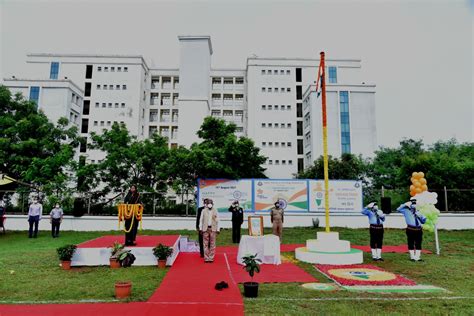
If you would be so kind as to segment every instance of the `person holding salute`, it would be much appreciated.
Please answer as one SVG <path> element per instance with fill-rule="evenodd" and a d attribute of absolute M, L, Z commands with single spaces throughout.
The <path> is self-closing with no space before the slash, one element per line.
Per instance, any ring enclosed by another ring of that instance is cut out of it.
<path fill-rule="evenodd" d="M 396 210 L 400 212 L 404 215 L 407 226 L 406 230 L 407 240 L 408 247 L 411 261 L 422 261 L 421 257 L 422 241 L 423 233 L 422 226 L 426 221 L 426 217 L 422 214 L 416 209 L 416 199 L 412 198 L 410 201 L 403 204 Z"/>
<path fill-rule="evenodd" d="M 243 223 L 244 218 L 243 213 L 243 208 L 239 206 L 239 201 L 235 200 L 231 206 L 229 207 L 228 211 L 232 213 L 232 239 L 233 243 L 238 243 L 240 242 L 241 234 L 241 226 Z"/>
<path fill-rule="evenodd" d="M 370 234 L 370 244 L 373 261 L 383 261 L 385 260 L 381 257 L 384 232 L 383 222 L 385 221 L 385 214 L 379 210 L 376 202 L 372 202 L 363 209 L 361 213 L 367 216 L 369 221 L 370 226 L 369 230 Z"/>

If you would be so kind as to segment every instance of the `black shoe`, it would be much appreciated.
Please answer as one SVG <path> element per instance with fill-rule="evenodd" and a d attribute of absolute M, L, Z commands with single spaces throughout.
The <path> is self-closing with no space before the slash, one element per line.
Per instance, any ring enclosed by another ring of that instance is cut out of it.
<path fill-rule="evenodd" d="M 222 291 L 223 288 L 221 283 L 216 283 L 215 288 L 216 290 L 221 291 Z"/>
<path fill-rule="evenodd" d="M 225 281 L 221 281 L 220 283 L 223 289 L 228 288 L 229 287 L 227 283 Z"/>
<path fill-rule="evenodd" d="M 413 259 L 410 259 L 410 261 L 415 262 L 417 260 Z"/>
<path fill-rule="evenodd" d="M 384 261 L 384 259 L 383 258 L 379 258 L 376 260 L 380 261 Z"/>
<path fill-rule="evenodd" d="M 371 259 L 374 261 L 378 261 L 380 259 L 374 258 Z"/>

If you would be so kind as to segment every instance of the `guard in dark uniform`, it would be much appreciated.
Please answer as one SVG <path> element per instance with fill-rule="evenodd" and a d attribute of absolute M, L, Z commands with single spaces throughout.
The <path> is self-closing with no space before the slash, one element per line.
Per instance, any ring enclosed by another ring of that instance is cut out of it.
<path fill-rule="evenodd" d="M 200 257 L 203 258 L 204 256 L 203 236 L 200 230 L 199 224 L 200 226 L 200 220 L 202 212 L 202 211 L 208 203 L 208 199 L 204 197 L 203 202 L 203 206 L 198 208 L 197 210 L 196 223 L 196 229 L 198 233 L 199 243 L 200 253 Z"/>
<path fill-rule="evenodd" d="M 129 219 L 125 219 L 125 231 L 131 230 L 125 234 L 125 246 L 136 246 L 136 241 L 135 243 L 138 228 L 139 222 L 135 217 L 134 213 Z M 140 195 L 135 185 L 132 185 L 125 198 L 124 201 L 125 204 L 141 204 L 141 200 Z M 133 225 L 130 230 L 132 224 L 133 219 Z"/>
<path fill-rule="evenodd" d="M 241 226 L 243 223 L 244 218 L 243 213 L 243 208 L 239 206 L 239 202 L 237 200 L 233 202 L 233 204 L 229 207 L 228 211 L 232 213 L 232 239 L 233 243 L 240 243 L 241 233 Z"/>

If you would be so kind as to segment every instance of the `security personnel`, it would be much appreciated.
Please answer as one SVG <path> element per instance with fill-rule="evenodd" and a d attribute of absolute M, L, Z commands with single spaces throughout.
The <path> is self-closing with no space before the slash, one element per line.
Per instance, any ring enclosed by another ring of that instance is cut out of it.
<path fill-rule="evenodd" d="M 243 223 L 244 218 L 243 215 L 243 208 L 239 206 L 239 201 L 235 200 L 233 203 L 229 208 L 228 211 L 232 213 L 232 239 L 233 243 L 238 243 L 240 242 L 241 234 L 241 226 Z"/>
<path fill-rule="evenodd" d="M 271 221 L 273 225 L 273 234 L 279 237 L 280 241 L 281 244 L 282 240 L 282 233 L 284 218 L 284 212 L 283 208 L 281 208 L 280 202 L 276 201 L 274 205 L 275 206 L 271 208 L 271 214 L 270 212 L 271 217 Z"/>
<path fill-rule="evenodd" d="M 410 201 L 403 204 L 396 210 L 400 212 L 404 215 L 407 226 L 406 230 L 407 240 L 408 247 L 411 261 L 421 261 L 422 238 L 423 234 L 422 226 L 426 221 L 426 217 L 419 212 L 416 208 L 416 199 L 411 198 Z"/>
<path fill-rule="evenodd" d="M 203 258 L 204 256 L 203 238 L 203 234 L 200 231 L 200 219 L 202 214 L 202 210 L 205 208 L 208 203 L 208 199 L 204 197 L 203 202 L 203 206 L 198 208 L 197 210 L 196 223 L 196 229 L 198 233 L 199 243 L 200 253 L 200 257 Z"/>
<path fill-rule="evenodd" d="M 383 261 L 385 260 L 381 257 L 382 251 L 383 240 L 384 232 L 383 222 L 385 221 L 385 214 L 379 210 L 376 202 L 372 202 L 363 209 L 361 213 L 367 216 L 369 221 L 370 227 L 369 229 L 370 233 L 370 245 L 371 249 L 372 257 L 374 261 Z"/>

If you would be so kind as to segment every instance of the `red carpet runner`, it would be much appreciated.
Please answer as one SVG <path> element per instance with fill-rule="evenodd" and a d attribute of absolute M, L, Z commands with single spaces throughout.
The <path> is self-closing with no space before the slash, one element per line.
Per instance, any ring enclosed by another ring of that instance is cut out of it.
<path fill-rule="evenodd" d="M 214 263 L 204 263 L 197 253 L 181 253 L 156 292 L 150 298 L 148 302 L 164 306 L 175 315 L 243 315 L 244 310 L 242 298 L 237 284 L 233 281 L 228 267 L 226 258 L 224 254 L 217 254 Z M 222 281 L 228 282 L 229 288 L 219 291 L 214 289 L 215 284 Z"/>

